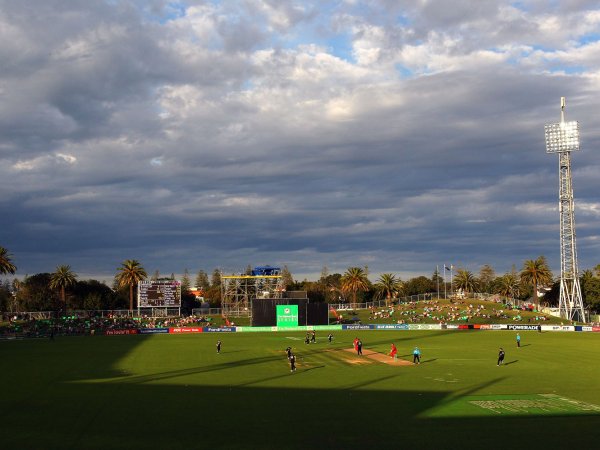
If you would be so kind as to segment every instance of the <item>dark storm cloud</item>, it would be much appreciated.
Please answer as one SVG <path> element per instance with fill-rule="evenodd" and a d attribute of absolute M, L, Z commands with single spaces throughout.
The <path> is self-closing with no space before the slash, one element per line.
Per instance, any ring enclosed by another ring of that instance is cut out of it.
<path fill-rule="evenodd" d="M 33 7 L 5 1 L 0 8 L 0 56 L 8 62 L 0 68 L 0 184 L 1 244 L 11 251 L 21 274 L 49 270 L 66 262 L 82 273 L 110 277 L 122 259 L 139 258 L 149 271 L 182 273 L 183 269 L 241 271 L 249 264 L 287 264 L 294 274 L 318 274 L 324 264 L 338 272 L 351 265 L 368 265 L 371 273 L 430 274 L 437 264 L 454 263 L 475 271 L 488 262 L 501 272 L 543 253 L 558 265 L 557 157 L 544 153 L 543 123 L 557 121 L 560 95 L 568 98 L 568 117 L 581 120 L 583 151 L 573 155 L 578 235 L 582 267 L 595 265 L 600 207 L 596 194 L 598 161 L 592 150 L 600 142 L 596 42 L 565 42 L 586 35 L 596 16 L 591 6 L 580 3 L 560 8 L 561 19 L 584 24 L 569 31 L 554 29 L 559 10 L 539 11 L 537 2 L 526 2 L 521 9 L 499 2 L 428 3 L 416 10 L 411 2 L 374 2 L 331 5 L 244 1 L 240 2 L 195 2 L 180 9 L 166 2 L 40 2 Z M 325 22 L 350 36 L 354 62 L 335 57 L 335 49 L 322 48 L 310 41 L 313 34 L 322 36 Z M 303 35 L 312 26 L 319 27 L 318 33 Z"/>

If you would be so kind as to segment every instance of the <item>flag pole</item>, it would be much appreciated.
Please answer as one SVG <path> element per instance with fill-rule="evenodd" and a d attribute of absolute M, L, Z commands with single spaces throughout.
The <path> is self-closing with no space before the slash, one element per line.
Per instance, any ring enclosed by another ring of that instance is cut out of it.
<path fill-rule="evenodd" d="M 453 295 L 453 266 L 451 263 L 450 268 L 450 272 L 451 278 L 450 282 L 451 298 Z"/>
<path fill-rule="evenodd" d="M 440 296 L 439 289 L 439 267 L 440 266 L 436 265 L 436 279 L 437 293 L 437 297 L 439 300 L 439 294 Z"/>
<path fill-rule="evenodd" d="M 444 277 L 444 299 L 447 299 L 447 294 L 446 289 L 447 291 L 446 280 L 446 266 L 444 263 L 444 271 L 443 269 Z"/>

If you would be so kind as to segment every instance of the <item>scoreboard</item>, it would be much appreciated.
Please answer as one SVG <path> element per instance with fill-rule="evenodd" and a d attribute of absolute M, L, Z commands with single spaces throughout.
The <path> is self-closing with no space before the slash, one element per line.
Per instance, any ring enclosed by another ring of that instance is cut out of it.
<path fill-rule="evenodd" d="M 139 307 L 181 307 L 181 283 L 174 280 L 168 280 L 166 281 L 141 281 L 138 285 L 138 303 Z"/>

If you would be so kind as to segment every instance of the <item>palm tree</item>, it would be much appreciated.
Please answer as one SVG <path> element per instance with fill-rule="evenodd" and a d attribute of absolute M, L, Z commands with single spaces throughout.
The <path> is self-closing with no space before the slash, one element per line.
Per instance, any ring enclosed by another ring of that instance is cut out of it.
<path fill-rule="evenodd" d="M 341 287 L 343 291 L 352 293 L 353 303 L 353 307 L 357 306 L 356 305 L 357 291 L 367 291 L 369 288 L 369 281 L 363 269 L 358 267 L 349 267 L 342 277 L 341 282 Z"/>
<path fill-rule="evenodd" d="M 60 289 L 61 300 L 64 306 L 65 311 L 67 310 L 65 290 L 69 287 L 75 284 L 77 276 L 74 272 L 71 271 L 71 267 L 68 265 L 62 265 L 57 267 L 55 273 L 52 274 L 50 281 L 50 289 Z"/>
<path fill-rule="evenodd" d="M 119 287 L 129 286 L 130 294 L 130 303 L 129 310 L 133 312 L 133 291 L 134 285 L 136 285 L 147 277 L 146 271 L 137 260 L 125 260 L 122 264 L 122 266 L 117 269 L 120 272 L 115 275 Z"/>
<path fill-rule="evenodd" d="M 402 282 L 396 278 L 393 274 L 389 273 L 385 273 L 380 276 L 375 285 L 377 292 L 377 298 L 382 298 L 385 294 L 386 301 L 386 305 L 389 305 L 391 298 L 395 297 L 402 289 Z"/>
<path fill-rule="evenodd" d="M 17 270 L 16 266 L 12 263 L 11 258 L 12 255 L 9 254 L 6 248 L 0 246 L 0 274 L 14 274 Z"/>
<path fill-rule="evenodd" d="M 454 277 L 453 282 L 453 286 L 455 290 L 461 290 L 467 293 L 475 291 L 478 285 L 478 281 L 471 271 L 464 269 L 458 269 Z"/>
<path fill-rule="evenodd" d="M 509 272 L 504 275 L 498 279 L 498 293 L 504 297 L 513 298 L 519 295 L 520 291 L 520 280 L 515 272 Z"/>
<path fill-rule="evenodd" d="M 553 280 L 552 272 L 548 266 L 544 256 L 540 256 L 535 260 L 526 260 L 520 274 L 521 279 L 525 284 L 532 285 L 533 289 L 533 294 L 535 299 L 536 309 L 539 310 L 538 286 L 542 286 L 550 284 Z"/>

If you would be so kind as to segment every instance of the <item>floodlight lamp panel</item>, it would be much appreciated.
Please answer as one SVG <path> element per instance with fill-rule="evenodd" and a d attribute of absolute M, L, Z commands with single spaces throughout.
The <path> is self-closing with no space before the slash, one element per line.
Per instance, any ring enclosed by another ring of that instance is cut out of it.
<path fill-rule="evenodd" d="M 548 153 L 555 153 L 575 151 L 580 150 L 579 135 L 579 125 L 577 121 L 571 121 L 569 122 L 562 122 L 545 125 L 546 151 Z"/>

